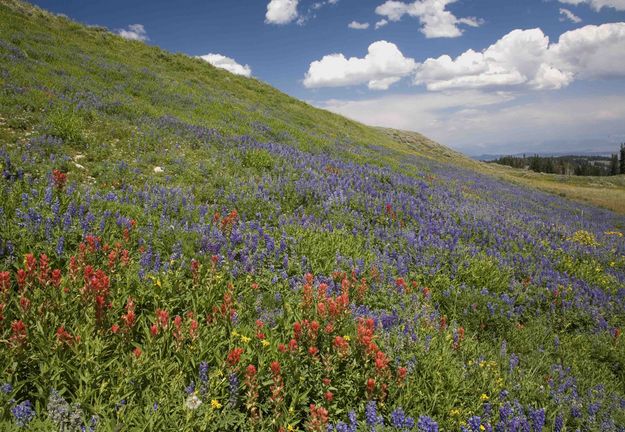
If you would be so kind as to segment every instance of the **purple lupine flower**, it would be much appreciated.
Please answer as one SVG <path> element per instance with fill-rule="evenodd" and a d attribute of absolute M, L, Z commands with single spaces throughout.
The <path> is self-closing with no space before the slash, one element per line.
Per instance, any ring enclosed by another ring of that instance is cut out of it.
<path fill-rule="evenodd" d="M 558 414 L 555 419 L 554 424 L 554 432 L 561 432 L 563 428 L 564 424 L 563 417 L 559 414 Z"/>
<path fill-rule="evenodd" d="M 348 418 L 350 423 L 349 425 L 350 427 L 349 432 L 357 432 L 357 429 L 358 425 L 356 413 L 354 411 L 350 411 L 348 414 Z"/>
<path fill-rule="evenodd" d="M 0 386 L 0 392 L 4 394 L 8 394 L 12 392 L 13 390 L 13 386 L 9 383 L 5 383 Z"/>
<path fill-rule="evenodd" d="M 199 375 L 200 381 L 205 384 L 208 380 L 208 371 L 209 367 L 208 362 L 204 361 L 200 363 L 199 368 Z"/>
<path fill-rule="evenodd" d="M 375 430 L 375 426 L 384 424 L 383 418 L 377 414 L 377 405 L 376 401 L 372 401 L 368 402 L 365 409 L 365 417 L 367 425 L 374 431 Z"/>
<path fill-rule="evenodd" d="M 499 411 L 500 419 L 503 421 L 507 421 L 508 419 L 512 414 L 512 408 L 511 406 L 508 402 L 501 407 L 500 407 Z"/>
<path fill-rule="evenodd" d="M 189 385 L 186 387 L 185 388 L 185 392 L 190 395 L 194 393 L 195 391 L 195 382 L 193 381 L 191 381 Z"/>
<path fill-rule="evenodd" d="M 530 416 L 532 420 L 532 424 L 534 431 L 538 432 L 542 432 L 543 429 L 545 424 L 545 410 L 541 408 L 542 409 L 532 410 Z"/>
<path fill-rule="evenodd" d="M 56 249 L 56 253 L 58 257 L 61 257 L 64 251 L 64 241 L 65 243 L 64 237 L 59 237 L 59 239 L 57 241 Z"/>
<path fill-rule="evenodd" d="M 516 354 L 512 353 L 510 356 L 509 363 L 510 372 L 511 374 L 514 370 L 519 364 L 519 358 Z"/>
<path fill-rule="evenodd" d="M 404 411 L 401 407 L 392 412 L 391 417 L 391 421 L 393 426 L 398 429 L 402 430 L 411 430 L 414 426 L 415 423 L 413 418 L 406 416 Z"/>
<path fill-rule="evenodd" d="M 487 402 L 483 404 L 483 416 L 487 418 L 488 418 L 491 416 L 492 410 L 492 404 L 489 402 Z"/>
<path fill-rule="evenodd" d="M 229 398 L 229 403 L 231 406 L 235 406 L 237 402 L 239 387 L 239 379 L 237 374 L 232 372 L 229 376 L 229 391 L 230 395 Z"/>
<path fill-rule="evenodd" d="M 33 420 L 36 415 L 32 403 L 28 400 L 27 400 L 11 408 L 11 412 L 14 417 L 16 424 L 20 427 L 25 427 Z"/>
<path fill-rule="evenodd" d="M 481 421 L 481 417 L 477 416 L 472 416 L 474 417 L 469 418 L 467 422 L 472 432 L 478 432 L 480 431 Z"/>
<path fill-rule="evenodd" d="M 417 424 L 419 432 L 438 432 L 438 426 L 437 422 L 432 419 L 431 417 L 425 416 L 420 416 Z"/>

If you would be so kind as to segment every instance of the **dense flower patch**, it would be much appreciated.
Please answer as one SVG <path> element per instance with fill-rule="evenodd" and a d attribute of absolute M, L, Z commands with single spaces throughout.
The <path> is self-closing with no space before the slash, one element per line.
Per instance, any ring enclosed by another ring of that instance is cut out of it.
<path fill-rule="evenodd" d="M 80 37 L 86 51 L 66 57 L 55 46 L 53 33 L 10 34 L 0 25 L 0 112 L 13 126 L 0 128 L 2 142 L 0 204 L 0 430 L 158 430 L 461 431 L 625 430 L 625 242 L 623 217 L 375 144 L 331 138 L 294 123 L 281 123 L 254 105 L 228 94 L 225 87 L 197 84 L 177 70 L 192 70 L 192 60 L 167 57 L 167 66 L 145 53 L 154 70 L 125 58 L 95 54 Z M 9 25 L 7 8 L 0 4 L 0 17 Z"/>

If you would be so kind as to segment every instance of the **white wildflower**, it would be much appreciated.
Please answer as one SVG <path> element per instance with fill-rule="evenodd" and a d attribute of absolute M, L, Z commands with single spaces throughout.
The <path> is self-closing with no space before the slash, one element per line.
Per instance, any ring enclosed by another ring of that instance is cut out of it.
<path fill-rule="evenodd" d="M 189 395 L 186 400 L 185 403 L 186 408 L 190 410 L 194 410 L 198 408 L 202 403 L 202 402 L 198 397 L 197 395 L 193 394 L 194 395 Z"/>

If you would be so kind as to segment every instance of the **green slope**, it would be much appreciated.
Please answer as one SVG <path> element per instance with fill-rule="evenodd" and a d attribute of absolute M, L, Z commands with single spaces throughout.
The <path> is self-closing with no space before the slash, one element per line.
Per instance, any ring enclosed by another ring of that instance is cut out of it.
<path fill-rule="evenodd" d="M 440 144 L 435 142 L 416 132 L 404 131 L 389 129 L 381 129 L 394 141 L 404 144 L 421 156 L 441 162 L 450 164 L 491 176 L 510 182 L 575 200 L 610 209 L 625 215 L 625 175 L 607 177 L 573 176 L 541 173 L 473 160 Z"/>
<path fill-rule="evenodd" d="M 131 141 L 137 125 L 147 118 L 157 119 L 163 116 L 173 116 L 187 123 L 214 129 L 224 136 L 243 135 L 290 144 L 311 152 L 329 152 L 372 163 L 396 164 L 403 154 L 414 152 L 410 147 L 397 142 L 381 131 L 316 108 L 284 94 L 256 79 L 236 76 L 200 60 L 181 54 L 173 54 L 140 42 L 126 40 L 99 27 L 86 27 L 27 4 L 13 0 L 0 4 L 0 38 L 5 41 L 1 51 L 22 61 L 5 64 L 5 71 L 0 78 L 0 86 L 9 81 L 14 90 L 8 89 L 0 95 L 0 114 L 3 118 L 0 131 L 0 139 L 14 144 L 26 136 L 47 131 L 62 136 L 68 133 L 76 149 L 98 147 L 95 159 L 120 157 L 133 149 L 122 145 Z M 72 109 L 77 104 L 94 104 L 93 110 L 98 112 L 97 116 Z M 381 160 L 377 146 L 386 147 L 390 152 Z M 59 106 L 66 106 L 66 112 L 59 112 Z M 369 147 L 371 143 L 376 143 L 373 152 Z M 68 130 L 53 131 L 55 127 Z"/>
<path fill-rule="evenodd" d="M 249 135 L 253 138 L 291 144 L 310 152 L 326 152 L 358 161 L 390 166 L 410 172 L 411 168 L 402 163 L 406 155 L 415 155 L 495 176 L 506 180 L 602 206 L 625 214 L 625 183 L 612 179 L 571 179 L 507 169 L 472 160 L 417 133 L 370 127 L 309 105 L 287 95 L 256 79 L 236 76 L 200 60 L 181 54 L 173 54 L 140 42 L 126 40 L 99 27 L 87 27 L 19 1 L 11 0 L 0 4 L 0 37 L 4 42 L 0 48 L 7 57 L 17 61 L 6 63 L 0 84 L 11 83 L 0 95 L 0 140 L 14 145 L 31 136 L 47 133 L 60 135 L 69 134 L 75 142 L 67 140 L 76 154 L 84 153 L 88 157 L 79 164 L 86 169 L 67 168 L 104 182 L 111 182 L 102 165 L 103 161 L 120 160 L 134 149 L 138 134 L 142 136 L 142 145 L 152 149 L 167 148 L 167 138 L 153 136 L 137 127 L 149 119 L 172 116 L 184 122 L 213 129 L 225 136 Z M 138 169 L 137 183 L 152 175 L 152 165 L 171 165 L 173 158 L 165 152 L 163 158 L 129 161 L 129 169 Z M 170 180 L 184 184 L 202 179 L 205 175 L 193 171 L 194 162 L 202 158 L 201 151 L 186 158 L 191 166 L 183 173 L 169 169 Z M 90 109 L 73 109 L 78 103 Z"/>
<path fill-rule="evenodd" d="M 529 431 L 529 416 L 539 431 L 565 420 L 567 430 L 614 430 L 625 421 L 625 354 L 621 332 L 625 325 L 623 217 L 510 184 L 482 173 L 530 185 L 533 181 L 469 159 L 416 133 L 368 127 L 298 101 L 259 81 L 235 76 L 197 59 L 120 38 L 101 28 L 89 28 L 15 0 L 0 1 L 0 261 L 0 430 L 17 430 L 37 413 L 30 430 L 77 430 L 94 415 L 99 416 L 98 430 L 326 430 L 324 422 L 346 421 L 352 409 L 364 431 L 372 400 L 387 423 L 405 414 L 420 422 L 420 430 L 456 430 L 481 414 L 485 424 L 522 420 Z M 193 380 L 199 388 L 189 396 L 184 390 Z M 552 394 L 551 388 L 564 388 L 565 394 Z M 407 430 L 406 425 L 377 430 Z M 54 404 L 61 420 L 50 415 Z"/>

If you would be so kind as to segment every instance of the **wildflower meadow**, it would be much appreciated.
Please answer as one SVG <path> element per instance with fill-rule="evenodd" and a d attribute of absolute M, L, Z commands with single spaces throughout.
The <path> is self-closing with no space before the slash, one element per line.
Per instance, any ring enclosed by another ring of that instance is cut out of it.
<path fill-rule="evenodd" d="M 297 102 L 254 80 L 230 75 L 200 61 L 121 39 L 99 28 L 88 28 L 14 0 L 0 3 L 0 375 L 0 430 L 60 431 L 400 431 L 625 431 L 625 218 L 621 215 L 513 184 L 447 163 L 425 158 L 374 130 Z"/>

